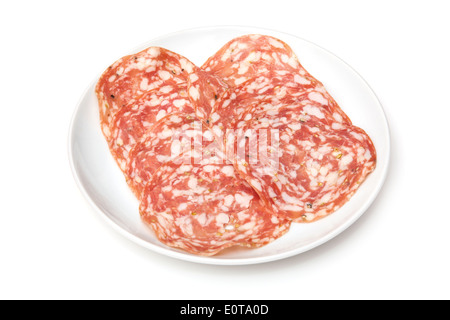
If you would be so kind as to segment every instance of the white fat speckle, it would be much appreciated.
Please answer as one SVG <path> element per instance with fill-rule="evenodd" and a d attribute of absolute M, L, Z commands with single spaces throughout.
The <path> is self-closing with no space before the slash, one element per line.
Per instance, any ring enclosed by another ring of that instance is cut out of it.
<path fill-rule="evenodd" d="M 188 183 L 189 188 L 194 189 L 197 187 L 197 179 L 193 177 L 190 177 Z"/>
<path fill-rule="evenodd" d="M 186 203 L 182 203 L 178 206 L 177 210 L 178 208 L 178 211 L 182 211 L 186 209 L 187 209 L 187 205 Z"/>
<path fill-rule="evenodd" d="M 270 116 L 274 116 L 278 114 L 279 110 L 271 105 L 265 105 L 264 111 L 265 110 L 266 110 L 266 114 Z"/>
<path fill-rule="evenodd" d="M 185 104 L 186 106 L 187 100 L 182 99 L 178 99 L 173 101 L 173 105 L 178 108 L 182 108 Z"/>
<path fill-rule="evenodd" d="M 116 72 L 117 76 L 118 74 L 119 76 L 123 74 L 124 70 L 124 68 L 123 67 L 119 67 Z"/>
<path fill-rule="evenodd" d="M 154 58 L 159 56 L 160 52 L 160 48 L 156 47 L 150 47 L 147 51 L 147 52 L 151 57 L 155 57 Z"/>
<path fill-rule="evenodd" d="M 339 113 L 335 112 L 333 114 L 333 118 L 337 121 L 341 123 L 343 122 L 343 118 L 342 117 Z"/>
<path fill-rule="evenodd" d="M 204 213 L 201 214 L 196 216 L 196 221 L 197 219 L 198 223 L 204 226 L 206 224 L 207 220 L 206 214 Z"/>
<path fill-rule="evenodd" d="M 167 112 L 164 110 L 159 110 L 159 111 L 156 117 L 156 121 L 158 121 L 167 115 Z"/>
<path fill-rule="evenodd" d="M 167 139 L 167 138 L 172 136 L 173 134 L 172 130 L 168 129 L 169 128 L 164 128 L 164 130 L 163 130 L 159 133 L 158 134 L 158 138 L 163 139 Z"/>
<path fill-rule="evenodd" d="M 277 40 L 272 38 L 268 38 L 270 45 L 271 45 L 277 48 L 283 48 L 284 46 L 282 42 L 281 44 L 281 42 Z"/>
<path fill-rule="evenodd" d="M 200 78 L 197 76 L 198 75 L 194 73 L 190 75 L 189 78 L 191 82 L 194 82 L 198 80 Z"/>
<path fill-rule="evenodd" d="M 328 105 L 328 101 L 323 97 L 323 95 L 318 92 L 312 92 L 308 94 L 308 98 L 312 100 L 313 101 L 315 101 L 324 105 Z"/>
<path fill-rule="evenodd" d="M 351 134 L 353 136 L 360 141 L 363 141 L 363 137 L 362 135 L 352 131 Z"/>
<path fill-rule="evenodd" d="M 163 80 L 167 80 L 171 78 L 171 74 L 167 71 L 163 70 L 159 70 L 158 72 L 158 76 Z"/>
<path fill-rule="evenodd" d="M 220 119 L 219 113 L 218 115 L 215 111 L 214 113 L 211 114 L 211 121 L 215 123 L 216 122 Z"/>
<path fill-rule="evenodd" d="M 156 158 L 158 162 L 163 163 L 164 163 L 170 159 L 171 158 L 163 155 L 157 155 Z"/>
<path fill-rule="evenodd" d="M 208 173 L 211 172 L 213 172 L 216 167 L 212 165 L 207 165 L 203 167 L 203 170 Z"/>
<path fill-rule="evenodd" d="M 326 167 L 321 167 L 319 171 L 320 175 L 325 176 L 328 174 L 329 169 Z"/>
<path fill-rule="evenodd" d="M 246 81 L 248 79 L 245 77 L 241 77 L 234 80 L 235 84 L 235 85 L 239 85 Z"/>
<path fill-rule="evenodd" d="M 147 78 L 143 78 L 140 84 L 140 89 L 143 91 L 147 91 L 148 89 L 148 80 Z"/>
<path fill-rule="evenodd" d="M 191 63 L 187 60 L 183 58 L 181 59 L 180 60 L 180 64 L 182 69 L 183 69 L 189 73 L 192 73 L 193 71 L 193 67 L 192 63 Z"/>
<path fill-rule="evenodd" d="M 327 193 L 321 198 L 319 202 L 322 203 L 327 203 L 329 202 L 331 198 L 331 194 L 333 193 L 330 192 L 328 193 Z"/>
<path fill-rule="evenodd" d="M 291 137 L 289 137 L 291 136 L 287 134 L 283 134 L 280 136 L 280 140 L 285 142 L 287 143 L 289 142 Z"/>
<path fill-rule="evenodd" d="M 188 138 L 192 138 L 196 136 L 198 136 L 196 135 L 200 133 L 196 130 L 184 130 L 184 135 L 188 137 Z"/>
<path fill-rule="evenodd" d="M 251 181 L 251 185 L 256 189 L 261 192 L 262 191 L 262 187 L 260 183 L 257 180 L 253 179 Z"/>
<path fill-rule="evenodd" d="M 294 81 L 297 83 L 304 85 L 306 85 L 310 84 L 310 81 L 301 76 L 297 74 L 294 77 Z"/>
<path fill-rule="evenodd" d="M 192 166 L 190 165 L 183 165 L 179 167 L 177 171 L 182 173 L 186 172 L 190 172 L 188 171 L 192 170 Z"/>
<path fill-rule="evenodd" d="M 252 51 L 247 57 L 244 61 L 249 62 L 254 62 L 260 59 L 261 55 L 261 52 L 258 52 Z"/>
<path fill-rule="evenodd" d="M 289 196 L 287 193 L 283 192 L 281 195 L 281 198 L 287 203 L 303 206 L 303 202 L 298 199 L 294 197 Z"/>
<path fill-rule="evenodd" d="M 352 155 L 348 154 L 346 155 L 340 159 L 340 160 L 339 164 L 340 168 L 344 168 L 348 166 L 348 164 L 350 164 L 353 160 L 353 159 Z"/>
<path fill-rule="evenodd" d="M 287 211 L 291 211 L 298 212 L 303 210 L 303 206 L 300 206 L 288 204 L 287 205 L 285 204 L 286 205 L 282 205 L 279 207 L 283 210 Z"/>
<path fill-rule="evenodd" d="M 165 86 L 163 87 L 162 87 L 158 90 L 162 93 L 168 93 L 172 91 L 173 89 L 173 87 L 171 86 Z"/>
<path fill-rule="evenodd" d="M 331 185 L 335 185 L 337 181 L 339 176 L 338 172 L 334 171 L 332 171 L 326 176 L 326 180 L 327 184 Z"/>
<path fill-rule="evenodd" d="M 105 136 L 109 137 L 111 134 L 111 132 L 108 126 L 107 125 L 103 125 L 102 128 L 105 135 Z"/>
<path fill-rule="evenodd" d="M 241 228 L 238 229 L 243 230 L 250 230 L 254 228 L 256 224 L 255 221 L 250 221 L 252 222 L 249 222 L 239 227 Z"/>
<path fill-rule="evenodd" d="M 308 129 L 310 130 L 309 131 L 312 133 L 319 133 L 321 130 L 317 127 L 312 127 Z"/>
<path fill-rule="evenodd" d="M 236 228 L 232 225 L 228 225 L 225 227 L 225 231 L 226 230 L 230 231 L 235 229 Z M 237 240 L 236 237 L 235 240 Z"/>
<path fill-rule="evenodd" d="M 178 140 L 174 140 L 171 145 L 171 154 L 175 156 L 176 156 L 180 155 L 181 151 L 181 142 Z"/>
<path fill-rule="evenodd" d="M 226 207 L 230 207 L 234 201 L 234 199 L 233 195 L 227 195 L 224 199 L 224 204 Z"/>
<path fill-rule="evenodd" d="M 332 127 L 331 125 L 332 129 L 337 130 L 343 129 L 345 127 L 341 124 L 336 122 L 333 122 Z"/>
<path fill-rule="evenodd" d="M 291 67 L 296 68 L 299 66 L 299 63 L 295 56 L 293 56 L 289 59 L 288 63 Z M 302 69 L 301 71 L 303 71 Z"/>
<path fill-rule="evenodd" d="M 215 126 L 212 129 L 214 134 L 218 137 L 222 137 L 223 135 L 223 131 L 219 128 L 221 127 Z"/>
<path fill-rule="evenodd" d="M 109 77 L 108 81 L 111 82 L 112 82 L 116 79 L 116 75 L 111 75 L 113 76 Z"/>
<path fill-rule="evenodd" d="M 217 224 L 220 225 L 227 224 L 230 220 L 229 216 L 228 215 L 224 213 L 221 213 L 217 215 L 216 220 Z"/>
<path fill-rule="evenodd" d="M 253 196 L 251 195 L 239 193 L 238 193 L 234 196 L 236 200 L 236 201 L 240 206 L 244 208 L 248 208 L 251 200 L 253 199 Z"/>
<path fill-rule="evenodd" d="M 238 49 L 242 49 L 241 50 L 248 48 L 248 45 L 246 43 L 242 42 L 238 42 L 237 45 Z"/>
<path fill-rule="evenodd" d="M 190 87 L 189 92 L 190 97 L 195 100 L 199 100 L 200 96 L 200 94 L 197 88 L 193 87 Z"/>
<path fill-rule="evenodd" d="M 174 116 L 170 117 L 171 122 L 178 123 L 180 123 L 182 120 L 182 118 L 178 116 Z"/>
<path fill-rule="evenodd" d="M 272 58 L 269 54 L 265 53 L 262 54 L 262 59 L 266 61 L 271 61 L 272 59 Z"/>
<path fill-rule="evenodd" d="M 124 171 L 126 170 L 126 161 L 118 159 L 119 165 L 123 172 Z"/>
<path fill-rule="evenodd" d="M 151 73 L 155 71 L 156 69 L 156 67 L 152 66 L 148 68 L 144 71 L 147 73 Z"/>
<path fill-rule="evenodd" d="M 148 101 L 146 101 L 146 104 L 150 105 L 148 106 L 153 106 L 162 105 L 162 106 L 168 103 L 167 100 L 165 100 L 161 102 L 160 97 L 152 95 L 151 99 Z"/>
<path fill-rule="evenodd" d="M 224 166 L 221 171 L 226 175 L 231 177 L 234 176 L 234 170 L 233 166 Z"/>
<path fill-rule="evenodd" d="M 273 198 L 277 196 L 272 187 L 268 187 L 268 193 L 270 198 Z"/>
<path fill-rule="evenodd" d="M 223 55 L 222 54 L 221 61 L 225 61 L 230 58 L 231 54 L 231 48 L 228 49 L 228 51 L 227 49 Z"/>
<path fill-rule="evenodd" d="M 211 141 L 213 140 L 213 136 L 211 132 L 212 131 L 206 130 L 203 134 L 203 138 L 207 141 Z"/>
<path fill-rule="evenodd" d="M 304 111 L 308 114 L 314 116 L 315 116 L 320 119 L 324 119 L 325 118 L 324 114 L 320 111 L 320 109 L 314 106 L 308 105 L 304 107 Z"/>
<path fill-rule="evenodd" d="M 241 64 L 238 70 L 238 74 L 240 75 L 244 74 L 248 71 L 249 67 L 249 65 L 245 63 Z"/>
<path fill-rule="evenodd" d="M 290 128 L 295 131 L 299 130 L 300 128 L 301 130 L 301 124 L 299 123 L 291 123 L 287 126 Z"/>
<path fill-rule="evenodd" d="M 366 149 L 366 150 L 364 154 L 364 158 L 368 160 L 372 158 L 372 157 L 371 153 L 369 149 Z"/>

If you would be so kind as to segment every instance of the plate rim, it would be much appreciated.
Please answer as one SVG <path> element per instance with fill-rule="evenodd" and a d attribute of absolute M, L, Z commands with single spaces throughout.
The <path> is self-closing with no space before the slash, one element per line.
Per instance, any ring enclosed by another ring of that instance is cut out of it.
<path fill-rule="evenodd" d="M 160 247 L 144 240 L 122 228 L 101 209 L 90 196 L 80 179 L 79 175 L 74 162 L 73 146 L 74 128 L 77 116 L 81 108 L 84 99 L 98 80 L 98 75 L 89 83 L 79 98 L 74 111 L 71 117 L 67 139 L 68 153 L 69 162 L 72 175 L 80 192 L 95 212 L 115 230 L 124 237 L 141 246 L 162 255 L 180 260 L 185 261 L 209 265 L 250 265 L 271 262 L 295 256 L 313 249 L 331 240 L 343 232 L 357 221 L 370 207 L 378 196 L 386 180 L 390 165 L 391 155 L 391 132 L 389 122 L 382 104 L 375 92 L 361 74 L 345 61 L 332 52 L 313 42 L 305 39 L 294 34 L 273 29 L 268 28 L 240 25 L 213 25 L 183 29 L 155 37 L 144 42 L 127 52 L 133 52 L 143 47 L 148 43 L 189 32 L 213 29 L 225 29 L 250 30 L 281 34 L 301 40 L 321 49 L 341 62 L 355 74 L 369 90 L 374 99 L 377 103 L 377 107 L 383 116 L 384 124 L 386 131 L 385 151 L 386 155 L 386 161 L 385 166 L 380 178 L 371 194 L 351 217 L 326 235 L 306 245 L 286 252 L 274 254 L 266 257 L 236 258 L 222 259 L 211 256 L 197 256 L 182 252 L 174 251 L 169 248 Z"/>

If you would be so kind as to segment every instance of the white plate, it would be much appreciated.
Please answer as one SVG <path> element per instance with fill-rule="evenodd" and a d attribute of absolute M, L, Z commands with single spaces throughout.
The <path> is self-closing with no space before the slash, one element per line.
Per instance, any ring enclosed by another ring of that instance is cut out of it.
<path fill-rule="evenodd" d="M 197 256 L 166 246 L 158 241 L 151 231 L 140 220 L 138 209 L 138 202 L 129 189 L 121 172 L 110 154 L 107 144 L 100 130 L 97 101 L 94 93 L 95 79 L 84 94 L 78 105 L 71 124 L 69 139 L 69 157 L 75 179 L 82 193 L 95 209 L 121 233 L 133 241 L 156 252 L 179 259 L 208 264 L 233 265 L 252 264 L 272 261 L 292 256 L 309 250 L 331 239 L 343 231 L 358 219 L 372 203 L 381 189 L 387 173 L 390 149 L 390 142 L 388 124 L 381 105 L 374 93 L 368 85 L 355 70 L 331 53 L 312 43 L 291 35 L 264 29 L 245 27 L 209 27 L 183 31 L 167 35 L 150 41 L 131 52 L 137 52 L 149 46 L 162 46 L 185 56 L 199 66 L 227 42 L 233 38 L 244 34 L 257 33 L 275 36 L 290 45 L 296 53 L 302 65 L 315 77 L 322 81 L 328 90 L 356 125 L 364 129 L 374 141 L 378 156 L 376 169 L 362 185 L 353 198 L 338 211 L 327 217 L 311 224 L 294 224 L 286 235 L 264 247 L 256 249 L 229 249 L 214 257 Z"/>

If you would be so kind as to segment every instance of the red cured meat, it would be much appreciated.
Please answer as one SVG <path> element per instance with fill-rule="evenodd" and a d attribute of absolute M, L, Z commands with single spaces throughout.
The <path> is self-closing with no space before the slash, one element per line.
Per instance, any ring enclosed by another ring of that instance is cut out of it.
<path fill-rule="evenodd" d="M 210 117 L 210 126 L 219 138 L 226 129 L 237 129 L 236 122 L 242 120 L 245 116 L 258 113 L 261 117 L 267 112 L 276 113 L 281 108 L 288 106 L 295 106 L 302 105 L 304 110 L 305 114 L 310 113 L 308 116 L 315 116 L 310 112 L 317 110 L 316 117 L 320 117 L 319 120 L 328 123 L 337 122 L 347 124 L 351 124 L 350 120 L 333 99 L 328 99 L 329 96 L 323 87 L 305 89 L 293 82 L 284 83 L 278 79 L 274 78 L 259 77 L 253 81 L 249 81 L 224 93 L 215 104 Z"/>
<path fill-rule="evenodd" d="M 124 172 L 129 151 L 139 142 L 144 139 L 147 133 L 155 124 L 159 120 L 169 114 L 180 113 L 190 114 L 194 112 L 194 108 L 191 102 L 187 96 L 186 85 L 182 84 L 171 83 L 168 80 L 165 85 L 154 89 L 148 92 L 135 101 L 120 109 L 116 115 L 110 127 L 111 128 L 110 149 L 122 170 Z"/>
<path fill-rule="evenodd" d="M 191 74 L 188 83 L 188 90 L 189 96 L 196 108 L 196 114 L 198 118 L 205 121 L 209 121 L 209 118 L 211 111 L 218 100 L 228 89 L 228 85 L 219 77 L 207 72 L 197 69 L 197 72 Z"/>
<path fill-rule="evenodd" d="M 232 142 L 231 148 L 240 148 L 245 152 L 235 151 L 235 168 L 277 213 L 296 222 L 310 222 L 336 211 L 351 197 L 370 172 L 374 171 L 376 160 L 376 152 L 372 142 L 366 133 L 358 127 L 334 122 L 329 126 L 313 117 L 305 116 L 299 109 L 291 107 L 281 109 L 276 115 L 265 114 L 263 118 L 253 118 L 242 121 L 236 140 Z M 273 142 L 270 137 L 277 137 Z M 251 143 L 258 145 L 251 147 Z M 230 148 L 230 142 L 226 147 Z"/>
<path fill-rule="evenodd" d="M 236 176 L 233 166 L 226 164 L 212 164 L 208 161 L 197 165 L 180 165 L 169 162 L 161 166 L 151 179 L 144 192 L 140 208 L 142 219 L 151 226 L 160 241 L 169 246 L 182 249 L 191 253 L 206 256 L 213 255 L 226 248 L 234 246 L 259 247 L 271 242 L 288 231 L 291 222 L 279 218 L 266 208 L 252 188 L 243 180 Z"/>
<path fill-rule="evenodd" d="M 110 124 L 115 115 L 120 109 L 138 98 L 143 94 L 155 88 L 165 85 L 168 81 L 187 86 L 187 78 L 190 73 L 194 72 L 195 67 L 189 60 L 178 54 L 163 48 L 157 47 L 149 47 L 141 52 L 121 58 L 112 65 L 103 73 L 98 82 L 96 88 L 96 93 L 99 103 L 101 128 L 108 141 L 110 137 Z"/>
<path fill-rule="evenodd" d="M 212 135 L 201 121 L 192 114 L 178 113 L 166 117 L 158 121 L 150 131 L 146 134 L 145 138 L 133 148 L 127 158 L 126 169 L 126 174 L 130 187 L 139 199 L 143 189 L 153 174 L 160 166 L 168 161 L 173 161 L 182 154 L 185 154 L 183 160 L 193 164 L 197 163 L 204 158 L 207 159 L 219 152 L 216 146 Z M 188 159 L 186 155 L 192 157 Z"/>
<path fill-rule="evenodd" d="M 280 40 L 266 35 L 252 34 L 254 35 L 246 35 L 233 39 L 223 46 L 216 54 L 211 57 L 203 64 L 202 69 L 219 76 L 231 86 L 237 86 L 249 80 L 254 79 L 259 76 L 271 77 L 276 76 L 283 76 L 289 74 L 293 74 L 297 75 L 296 80 L 306 86 L 315 87 L 321 84 L 306 71 L 300 64 L 296 55 L 288 45 Z"/>

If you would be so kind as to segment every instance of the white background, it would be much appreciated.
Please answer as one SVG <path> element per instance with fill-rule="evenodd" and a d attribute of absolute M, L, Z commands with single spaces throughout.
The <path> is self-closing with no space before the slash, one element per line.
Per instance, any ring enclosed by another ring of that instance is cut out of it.
<path fill-rule="evenodd" d="M 450 298 L 450 110 L 450 4 L 446 1 L 242 1 L 127 1 L 3 1 L 0 5 L 0 272 L 0 298 L 87 299 L 335 299 L 381 299 Z M 291 33 L 311 41 L 333 52 L 357 70 L 372 87 L 384 106 L 391 127 L 392 141 L 392 159 L 387 181 L 377 200 L 361 219 L 337 238 L 311 251 L 288 259 L 260 265 L 231 267 L 200 265 L 176 260 L 153 253 L 134 244 L 117 233 L 94 212 L 78 191 L 70 171 L 67 153 L 67 136 L 71 116 L 84 89 L 107 64 L 138 45 L 155 37 L 187 28 L 211 25 L 245 25 L 263 27 Z"/>

